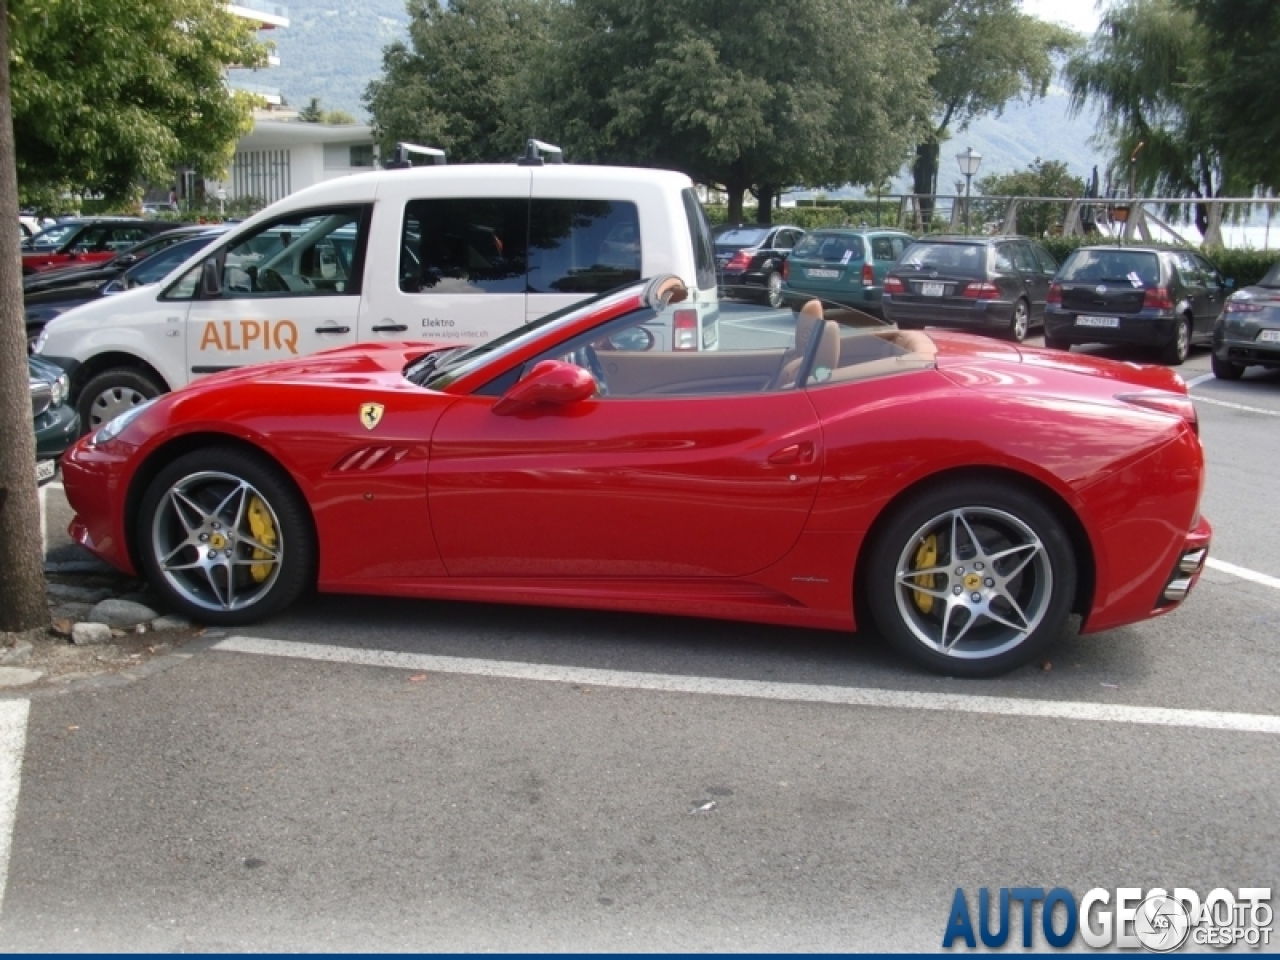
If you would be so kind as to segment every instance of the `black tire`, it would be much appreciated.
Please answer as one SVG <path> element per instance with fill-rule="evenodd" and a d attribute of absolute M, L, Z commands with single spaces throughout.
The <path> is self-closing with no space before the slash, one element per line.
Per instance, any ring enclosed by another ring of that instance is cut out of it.
<path fill-rule="evenodd" d="M 973 678 L 998 676 L 1034 660 L 1061 634 L 1072 607 L 1076 586 L 1075 554 L 1063 525 L 1036 496 L 1008 482 L 970 481 L 926 489 L 898 506 L 869 548 L 862 589 L 876 626 L 895 648 L 922 666 L 941 674 Z M 991 556 L 1021 546 L 1026 550 L 1007 556 Z M 955 523 L 957 513 L 965 518 L 966 526 Z M 1025 557 L 1016 570 L 1010 565 Z"/>
<path fill-rule="evenodd" d="M 1190 318 L 1183 316 L 1178 318 L 1171 340 L 1166 344 L 1162 350 L 1161 358 L 1163 363 L 1170 366 L 1180 366 L 1185 362 L 1190 352 L 1192 327 Z"/>
<path fill-rule="evenodd" d="M 785 303 L 782 286 L 783 280 L 781 274 L 774 269 L 765 274 L 765 288 L 764 299 L 767 304 L 774 308 L 782 308 Z"/>
<path fill-rule="evenodd" d="M 1215 378 L 1231 381 L 1240 380 L 1245 370 L 1245 366 L 1233 363 L 1227 360 L 1221 359 L 1216 353 L 1211 356 L 1211 367 Z"/>
<path fill-rule="evenodd" d="M 317 555 L 316 539 L 309 511 L 285 475 L 269 460 L 241 449 L 209 447 L 184 455 L 165 467 L 149 485 L 140 507 L 135 530 L 136 555 L 148 580 L 173 606 L 195 621 L 219 625 L 240 625 L 269 617 L 290 605 L 314 580 Z M 220 513 L 215 507 L 226 500 Z"/>
<path fill-rule="evenodd" d="M 114 368 L 98 374 L 91 378 L 80 391 L 76 402 L 83 433 L 93 432 L 127 409 L 166 392 L 164 387 L 146 373 L 135 368 Z"/>
<path fill-rule="evenodd" d="M 1046 333 L 1044 337 L 1045 348 L 1064 351 L 1069 351 L 1072 345 L 1070 341 L 1066 339 L 1053 337 Z"/>
<path fill-rule="evenodd" d="M 1030 308 L 1026 300 L 1020 299 L 1015 303 L 1005 335 L 1013 342 L 1022 343 L 1026 338 L 1030 328 Z"/>

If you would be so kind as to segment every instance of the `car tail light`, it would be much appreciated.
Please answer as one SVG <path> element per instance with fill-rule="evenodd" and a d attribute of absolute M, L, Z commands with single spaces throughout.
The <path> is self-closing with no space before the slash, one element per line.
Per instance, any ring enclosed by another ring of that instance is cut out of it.
<path fill-rule="evenodd" d="M 1060 283 L 1051 283 L 1047 296 L 1047 303 L 1061 305 L 1063 301 L 1063 289 Z"/>
<path fill-rule="evenodd" d="M 975 282 L 967 284 L 963 291 L 962 296 L 966 298 L 975 299 L 994 299 L 999 297 L 999 289 L 994 283 L 983 281 L 985 282 Z"/>
<path fill-rule="evenodd" d="M 865 286 L 874 286 L 875 280 L 874 269 L 870 263 L 864 263 L 861 272 L 861 283 Z"/>
<path fill-rule="evenodd" d="M 1225 311 L 1232 314 L 1239 313 L 1256 313 L 1263 312 L 1265 308 L 1263 305 L 1246 301 L 1228 300 L 1225 306 Z"/>
<path fill-rule="evenodd" d="M 745 271 L 749 266 L 752 258 L 750 253 L 745 250 L 738 250 L 728 262 L 725 267 L 726 271 L 740 272 Z"/>
<path fill-rule="evenodd" d="M 1160 310 L 1173 310 L 1173 303 L 1166 287 L 1153 287 L 1145 290 L 1142 307 Z"/>
<path fill-rule="evenodd" d="M 698 345 L 697 337 L 698 319 L 696 310 L 690 309 L 683 309 L 675 311 L 673 319 L 673 350 L 681 351 L 696 350 Z"/>
<path fill-rule="evenodd" d="M 1189 396 L 1166 392 L 1142 392 L 1144 393 L 1122 394 L 1116 395 L 1116 399 L 1149 409 L 1178 416 L 1186 421 L 1198 435 L 1198 416 L 1193 402 Z"/>
<path fill-rule="evenodd" d="M 789 280 L 789 260 L 783 260 L 781 267 L 781 275 L 784 281 Z"/>
<path fill-rule="evenodd" d="M 900 294 L 905 293 L 905 285 L 901 279 L 893 276 L 888 276 L 884 283 L 883 292 L 889 294 Z"/>

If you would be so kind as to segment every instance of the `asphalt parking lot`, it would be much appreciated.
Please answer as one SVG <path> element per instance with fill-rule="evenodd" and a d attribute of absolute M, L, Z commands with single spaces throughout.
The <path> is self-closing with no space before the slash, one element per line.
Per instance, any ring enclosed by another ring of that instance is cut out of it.
<path fill-rule="evenodd" d="M 1280 559 L 1279 528 L 1280 374 L 1253 370 L 1237 384 L 1213 380 L 1203 349 L 1182 369 L 1196 399 L 1210 469 L 1203 510 L 1216 527 L 1211 566 L 1188 602 L 1170 616 L 1095 636 L 1065 635 L 1046 661 L 993 681 L 958 681 L 917 673 L 874 637 L 672 618 L 328 596 L 234 636 L 205 635 L 130 681 L 73 683 L 0 700 L 0 950 L 939 950 L 955 888 L 1044 887 L 1231 889 L 1274 885 L 1280 869 Z M 48 496 L 49 546 L 65 546 L 66 507 L 53 488 Z"/>

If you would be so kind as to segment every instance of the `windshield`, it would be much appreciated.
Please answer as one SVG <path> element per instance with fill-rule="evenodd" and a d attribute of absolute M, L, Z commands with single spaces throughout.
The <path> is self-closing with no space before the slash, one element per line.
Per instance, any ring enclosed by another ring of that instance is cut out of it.
<path fill-rule="evenodd" d="M 1082 249 L 1074 252 L 1063 267 L 1059 277 L 1060 282 L 1102 283 L 1106 282 L 1131 284 L 1136 287 L 1158 286 L 1160 272 L 1157 254 L 1149 251 L 1134 251 L 1115 249 L 1090 250 Z"/>
<path fill-rule="evenodd" d="M 714 239 L 715 245 L 721 248 L 740 248 L 756 245 L 764 240 L 769 232 L 767 228 L 738 227 L 727 229 L 717 234 Z"/>
<path fill-rule="evenodd" d="M 121 286 L 125 289 L 158 282 L 189 257 L 214 241 L 214 237 L 201 236 L 173 244 L 165 249 L 155 253 L 123 274 Z"/>
<path fill-rule="evenodd" d="M 80 224 L 74 223 L 67 223 L 55 224 L 36 234 L 30 240 L 28 246 L 34 248 L 51 248 L 59 246 L 65 239 L 69 238 L 71 234 Z"/>
<path fill-rule="evenodd" d="M 797 244 L 792 253 L 792 259 L 805 259 L 818 260 L 828 263 L 839 263 L 860 262 L 864 257 L 862 240 L 858 236 L 846 234 L 816 232 L 808 234 Z"/>
<path fill-rule="evenodd" d="M 971 277 L 982 277 L 986 275 L 986 245 L 966 243 L 916 242 L 906 249 L 897 270 L 935 271 L 939 273 Z"/>

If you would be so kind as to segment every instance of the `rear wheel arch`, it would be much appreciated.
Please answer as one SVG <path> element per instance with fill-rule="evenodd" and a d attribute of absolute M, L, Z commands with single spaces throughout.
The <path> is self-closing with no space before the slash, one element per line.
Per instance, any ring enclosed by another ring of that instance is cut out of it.
<path fill-rule="evenodd" d="M 232 435 L 213 432 L 201 432 L 177 437 L 161 445 L 151 452 L 135 472 L 131 480 L 125 504 L 125 531 L 129 556 L 135 570 L 141 570 L 137 528 L 139 512 L 146 493 L 155 479 L 166 466 L 183 456 L 196 451 L 217 448 L 232 449 L 257 459 L 275 471 L 304 506 L 316 548 L 317 561 L 312 572 L 312 582 L 319 567 L 321 548 L 316 521 L 310 502 L 292 474 L 279 460 L 254 443 Z"/>
<path fill-rule="evenodd" d="M 927 476 L 906 487 L 883 506 L 860 544 L 854 567 L 853 594 L 855 617 L 860 629 L 871 622 L 870 607 L 866 598 L 866 583 L 868 575 L 868 561 L 884 529 L 909 500 L 933 490 L 968 481 L 1002 482 L 1019 487 L 1024 492 L 1034 497 L 1055 516 L 1067 533 L 1077 569 L 1075 596 L 1071 606 L 1071 611 L 1087 618 L 1092 605 L 1096 589 L 1096 559 L 1092 543 L 1077 514 L 1060 494 L 1050 486 L 1026 474 L 1000 467 L 963 467 L 947 470 Z"/>

